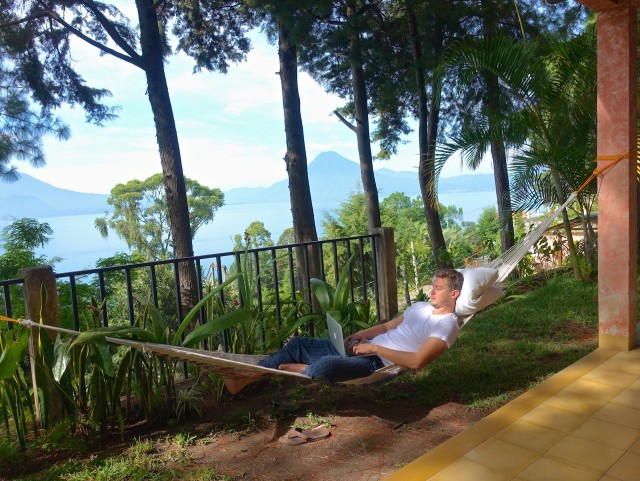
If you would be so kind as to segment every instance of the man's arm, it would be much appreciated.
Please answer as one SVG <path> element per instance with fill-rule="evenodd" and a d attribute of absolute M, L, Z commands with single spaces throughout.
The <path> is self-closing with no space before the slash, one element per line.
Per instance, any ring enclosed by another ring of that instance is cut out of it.
<path fill-rule="evenodd" d="M 419 370 L 448 350 L 448 345 L 444 340 L 434 337 L 430 337 L 421 347 L 417 352 L 407 352 L 390 349 L 382 346 L 369 344 L 359 344 L 353 347 L 353 352 L 358 355 L 367 354 L 375 354 L 385 358 L 394 363 L 413 370 Z"/>

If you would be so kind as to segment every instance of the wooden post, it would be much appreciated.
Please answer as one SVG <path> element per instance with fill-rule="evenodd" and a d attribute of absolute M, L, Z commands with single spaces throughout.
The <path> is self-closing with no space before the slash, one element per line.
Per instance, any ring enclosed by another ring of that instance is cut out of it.
<path fill-rule="evenodd" d="M 385 227 L 373 229 L 373 234 L 377 234 L 376 245 L 377 265 L 378 287 L 378 293 L 380 312 L 380 322 L 387 321 L 395 317 L 398 313 L 397 282 L 397 272 L 395 251 L 394 234 L 393 228 Z"/>
<path fill-rule="evenodd" d="M 59 308 L 55 277 L 50 266 L 43 267 L 27 268 L 22 270 L 22 275 L 24 279 L 24 293 L 26 317 L 34 322 L 59 327 Z M 42 412 L 38 395 L 38 387 L 43 390 L 45 399 L 47 399 L 46 424 L 50 426 L 62 418 L 62 404 L 59 395 L 50 381 L 44 386 L 38 386 L 36 374 L 36 360 L 39 347 L 39 328 L 32 328 L 29 346 L 31 362 L 30 362 L 37 421 L 39 425 L 43 427 Z M 55 340 L 55 333 L 49 332 L 51 339 Z"/>

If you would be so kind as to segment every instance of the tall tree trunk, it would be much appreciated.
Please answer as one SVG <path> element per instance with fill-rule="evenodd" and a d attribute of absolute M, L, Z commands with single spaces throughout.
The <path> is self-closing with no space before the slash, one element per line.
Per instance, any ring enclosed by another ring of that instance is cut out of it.
<path fill-rule="evenodd" d="M 286 167 L 288 173 L 291 208 L 293 220 L 293 228 L 296 243 L 317 241 L 317 234 L 315 222 L 307 168 L 307 159 L 300 105 L 297 74 L 297 49 L 296 44 L 290 42 L 288 29 L 281 23 L 279 27 L 279 63 L 287 150 L 285 157 Z M 320 277 L 320 262 L 318 250 L 309 246 L 306 257 L 303 248 L 298 248 L 296 254 L 298 283 L 307 300 L 311 302 L 311 296 L 308 288 L 309 284 L 309 278 L 306 274 L 305 256 L 308 261 L 308 271 L 311 277 Z"/>
<path fill-rule="evenodd" d="M 500 140 L 492 140 L 491 145 L 491 151 L 499 218 L 501 246 L 501 252 L 504 253 L 514 245 L 514 227 L 512 215 L 510 190 L 506 157 L 504 143 Z M 489 123 L 495 118 L 492 113 L 499 115 L 501 111 L 500 100 L 500 88 L 497 76 L 489 72 L 483 72 L 485 86 L 484 103 L 487 110 Z M 482 11 L 483 31 L 485 39 L 489 39 L 495 36 L 498 28 L 497 21 L 497 6 L 492 0 L 482 0 Z"/>
<path fill-rule="evenodd" d="M 432 82 L 432 91 L 431 108 L 429 108 L 426 90 L 426 84 L 423 67 L 423 55 L 419 37 L 416 16 L 410 2 L 405 2 L 406 7 L 416 83 L 416 91 L 418 99 L 418 109 L 419 167 L 419 179 L 428 233 L 433 255 L 434 264 L 438 267 L 451 267 L 451 262 L 447 251 L 439 215 L 436 191 L 436 183 L 434 158 L 439 118 L 439 88 L 438 81 L 435 77 Z M 435 43 L 443 42 L 440 30 Z M 439 21 L 435 28 L 440 27 Z"/>
<path fill-rule="evenodd" d="M 168 210 L 169 229 L 173 240 L 174 257 L 178 258 L 194 256 L 185 184 L 177 132 L 164 69 L 163 44 L 160 33 L 155 5 L 152 0 L 136 0 L 140 26 L 140 40 L 145 73 L 147 80 L 149 101 L 152 109 L 164 180 Z M 180 290 L 181 306 L 183 315 L 197 303 L 197 286 L 195 268 L 192 262 L 179 263 Z"/>
<path fill-rule="evenodd" d="M 578 280 L 583 280 L 582 272 L 579 264 L 577 252 L 572 233 L 570 222 L 567 211 L 567 209 L 563 209 L 561 214 L 569 251 L 570 261 L 572 267 L 574 271 L 574 277 Z M 566 200 L 562 191 L 560 175 L 556 169 L 552 168 L 551 171 L 552 180 L 560 203 L 562 203 Z"/>
<path fill-rule="evenodd" d="M 381 227 L 381 220 L 378 193 L 374 174 L 370 138 L 366 83 L 362 63 L 362 57 L 357 19 L 356 0 L 347 0 L 347 15 L 348 23 L 350 60 L 351 66 L 352 85 L 355 109 L 356 131 L 362 182 L 364 191 L 369 234 L 376 228 Z"/>
<path fill-rule="evenodd" d="M 499 219 L 501 247 L 501 252 L 503 253 L 510 249 L 515 243 L 514 229 L 507 164 L 506 157 L 503 141 L 493 140 L 491 144 L 492 163 L 493 167 Z"/>

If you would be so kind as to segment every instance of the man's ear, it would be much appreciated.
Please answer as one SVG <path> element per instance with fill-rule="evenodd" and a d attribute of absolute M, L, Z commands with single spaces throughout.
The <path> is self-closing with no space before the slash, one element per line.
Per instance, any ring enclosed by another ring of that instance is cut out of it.
<path fill-rule="evenodd" d="M 460 295 L 461 291 L 459 290 L 454 290 L 452 291 L 452 295 L 456 300 Z"/>

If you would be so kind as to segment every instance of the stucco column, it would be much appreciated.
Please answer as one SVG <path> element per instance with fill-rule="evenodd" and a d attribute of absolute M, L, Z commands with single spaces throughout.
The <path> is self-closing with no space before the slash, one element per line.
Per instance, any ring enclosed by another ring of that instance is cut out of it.
<path fill-rule="evenodd" d="M 598 237 L 598 249 L 599 341 L 602 349 L 629 350 L 637 344 L 637 199 L 636 164 L 636 90 L 637 78 L 636 23 L 636 8 L 627 6 L 599 12 L 597 20 L 598 54 L 598 88 L 597 92 L 598 140 L 598 156 L 607 156 L 629 153 L 629 157 L 617 163 L 599 180 Z M 607 161 L 600 161 L 599 166 L 605 165 Z"/>

